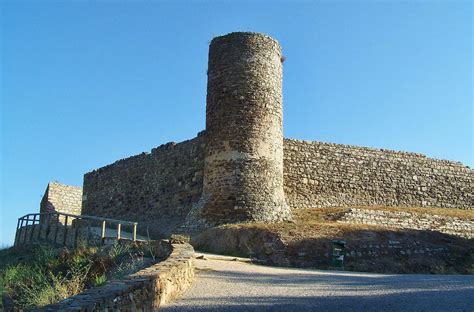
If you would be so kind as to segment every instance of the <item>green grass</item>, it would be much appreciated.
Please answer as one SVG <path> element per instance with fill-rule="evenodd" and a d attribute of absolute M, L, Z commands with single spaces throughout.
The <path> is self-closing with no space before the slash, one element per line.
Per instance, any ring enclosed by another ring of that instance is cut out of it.
<path fill-rule="evenodd" d="M 94 249 L 80 249 L 74 253 L 67 250 L 55 251 L 51 247 L 38 245 L 34 247 L 26 248 L 12 248 L 0 251 L 0 257 L 2 260 L 0 266 L 0 275 L 3 300 L 8 300 L 16 307 L 24 309 L 30 309 L 43 306 L 54 303 L 80 292 L 86 287 L 88 281 L 91 277 L 90 271 L 93 266 L 93 261 L 90 256 L 94 253 Z"/>
<path fill-rule="evenodd" d="M 121 278 L 142 268 L 144 263 L 143 259 L 149 252 L 133 245 L 125 244 L 116 244 L 106 247 L 98 247 L 82 245 L 73 250 L 65 248 L 54 249 L 50 246 L 43 245 L 21 248 L 12 248 L 0 250 L 0 289 L 2 296 L 0 303 L 0 311 L 9 308 L 24 309 L 28 310 L 54 303 L 79 293 L 87 288 L 103 286 L 110 279 Z"/>
<path fill-rule="evenodd" d="M 100 275 L 98 275 L 94 278 L 93 282 L 93 286 L 95 287 L 99 287 L 103 285 L 107 282 L 107 276 L 104 274 Z"/>

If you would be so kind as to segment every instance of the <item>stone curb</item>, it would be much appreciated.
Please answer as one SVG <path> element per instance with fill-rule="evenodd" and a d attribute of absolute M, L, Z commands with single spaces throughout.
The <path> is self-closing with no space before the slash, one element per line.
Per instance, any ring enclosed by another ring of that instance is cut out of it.
<path fill-rule="evenodd" d="M 160 248 L 169 248 L 169 255 L 167 259 L 135 273 L 122 280 L 114 280 L 101 287 L 92 288 L 72 297 L 66 299 L 58 303 L 44 307 L 34 311 L 96 311 L 100 310 L 105 311 L 158 311 L 159 307 L 164 304 L 175 298 L 190 286 L 194 278 L 194 250 L 192 246 L 188 244 L 176 244 L 162 243 Z"/>

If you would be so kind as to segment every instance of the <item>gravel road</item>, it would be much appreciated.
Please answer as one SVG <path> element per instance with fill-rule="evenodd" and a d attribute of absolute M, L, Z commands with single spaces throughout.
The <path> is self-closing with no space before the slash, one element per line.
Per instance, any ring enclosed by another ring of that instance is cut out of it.
<path fill-rule="evenodd" d="M 196 260 L 197 274 L 194 284 L 179 298 L 159 310 L 164 312 L 213 311 L 330 311 L 470 311 L 474 311 L 474 276 L 448 275 L 392 275 L 297 269 L 266 267 L 236 261 L 218 260 L 206 256 L 207 260 Z"/>

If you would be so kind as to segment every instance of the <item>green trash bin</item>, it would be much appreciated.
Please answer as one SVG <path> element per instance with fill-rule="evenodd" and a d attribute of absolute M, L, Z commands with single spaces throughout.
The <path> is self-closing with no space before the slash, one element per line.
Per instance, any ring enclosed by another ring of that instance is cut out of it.
<path fill-rule="evenodd" d="M 346 243 L 346 242 L 342 240 L 333 240 L 332 243 L 332 250 L 331 257 L 332 267 L 339 269 L 344 270 L 345 247 Z"/>

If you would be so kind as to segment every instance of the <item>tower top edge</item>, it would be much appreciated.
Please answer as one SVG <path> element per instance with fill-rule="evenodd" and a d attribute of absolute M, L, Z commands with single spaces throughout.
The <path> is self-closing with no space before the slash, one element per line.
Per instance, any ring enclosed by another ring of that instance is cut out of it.
<path fill-rule="evenodd" d="M 247 38 L 254 37 L 258 37 L 272 41 L 279 46 L 280 46 L 279 42 L 275 39 L 263 33 L 258 32 L 244 31 L 241 31 L 237 32 L 231 32 L 227 34 L 214 37 L 211 41 L 211 45 L 216 42 L 221 40 L 230 39 L 234 37 L 238 38 L 239 37 L 249 37 Z"/>

